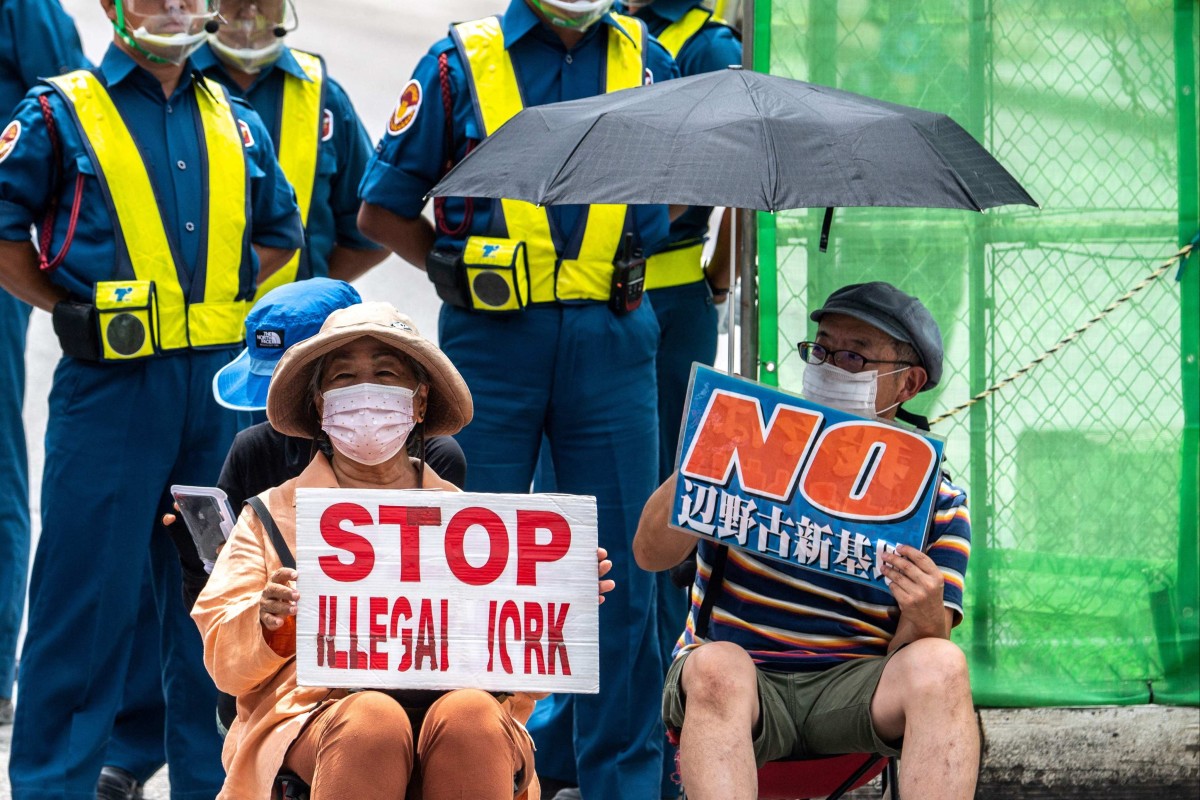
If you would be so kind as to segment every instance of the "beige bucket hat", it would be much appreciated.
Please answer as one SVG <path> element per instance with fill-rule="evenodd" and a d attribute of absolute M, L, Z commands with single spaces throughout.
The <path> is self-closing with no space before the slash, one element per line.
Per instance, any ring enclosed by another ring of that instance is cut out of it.
<path fill-rule="evenodd" d="M 448 435 L 458 432 L 472 420 L 473 402 L 469 389 L 458 371 L 437 346 L 420 335 L 413 321 L 386 302 L 366 302 L 332 312 L 316 335 L 288 349 L 273 372 L 267 400 L 267 416 L 272 426 L 281 433 L 293 437 L 315 438 L 320 430 L 320 420 L 316 418 L 309 394 L 313 371 L 321 357 L 354 340 L 365 337 L 373 338 L 409 356 L 422 366 L 429 375 L 429 391 L 425 425 L 426 435 Z"/>

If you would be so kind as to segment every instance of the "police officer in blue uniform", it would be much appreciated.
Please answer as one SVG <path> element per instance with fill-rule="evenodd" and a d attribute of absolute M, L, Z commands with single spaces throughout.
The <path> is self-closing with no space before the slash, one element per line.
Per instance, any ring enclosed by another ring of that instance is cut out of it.
<path fill-rule="evenodd" d="M 178 557 L 156 520 L 166 508 L 170 484 L 213 484 L 236 428 L 234 417 L 210 402 L 213 374 L 236 355 L 242 345 L 242 322 L 255 293 L 257 280 L 286 264 L 304 239 L 294 195 L 271 149 L 269 133 L 253 110 L 195 71 L 187 58 L 203 42 L 217 4 L 208 0 L 100 0 L 116 34 L 99 68 L 60 76 L 33 90 L 14 112 L 20 133 L 0 169 L 0 285 L 27 302 L 51 312 L 64 353 L 52 386 L 42 501 L 42 531 L 30 583 L 30 608 L 9 772 L 13 799 L 91 797 L 122 694 L 137 628 L 141 582 L 148 569 L 154 584 L 167 712 L 166 748 L 175 798 L 212 798 L 221 787 L 220 742 L 211 719 L 216 691 L 204 670 L 199 635 L 182 607 Z M 30 223 L 39 225 L 40 255 L 27 240 Z"/>
<path fill-rule="evenodd" d="M 720 241 L 707 270 L 701 263 L 712 208 L 690 207 L 671 223 L 669 245 L 648 259 L 645 285 L 661 331 L 656 361 L 659 423 L 659 472 L 661 481 L 673 471 L 681 419 L 693 362 L 714 363 L 717 343 L 717 305 L 725 303 L 728 295 L 728 243 Z M 617 10 L 637 16 L 676 60 L 682 76 L 701 74 L 742 63 L 742 48 L 737 32 L 698 0 L 626 0 L 617 4 Z M 556 695 L 537 706 L 529 726 L 537 738 L 540 772 L 566 785 L 575 784 L 574 765 L 558 743 L 568 739 L 574 724 L 570 703 Z M 670 572 L 655 573 L 657 592 L 657 633 L 664 663 L 667 664 L 687 616 L 687 590 L 673 584 Z M 674 782 L 674 747 L 664 745 L 662 797 L 677 797 L 680 789 Z M 545 470 L 538 477 L 548 487 Z"/>
<path fill-rule="evenodd" d="M 653 311 L 617 286 L 632 273 L 623 243 L 651 254 L 665 243 L 670 225 L 666 208 L 649 206 L 559 206 L 546 209 L 519 202 L 453 198 L 435 204 L 435 226 L 421 219 L 425 193 L 465 152 L 525 106 L 574 99 L 678 76 L 674 62 L 637 20 L 610 13 L 612 0 L 512 0 L 503 15 L 459 24 L 422 59 L 405 87 L 361 187 L 360 228 L 413 264 L 426 269 L 444 301 L 439 330 L 441 346 L 467 380 L 476 399 L 476 419 L 457 437 L 470 463 L 466 488 L 477 491 L 528 492 L 543 432 L 548 436 L 560 491 L 597 496 L 600 545 L 611 553 L 618 587 L 601 608 L 600 694 L 572 696 L 577 720 L 573 746 L 584 797 L 658 797 L 663 734 L 657 711 L 662 665 L 655 638 L 653 577 L 634 566 L 630 548 L 639 505 L 658 473 L 654 362 L 659 333 Z M 552 746 L 539 742 L 539 775 L 542 755 Z"/>
<path fill-rule="evenodd" d="M 291 0 L 222 0 L 220 27 L 191 58 L 192 65 L 255 108 L 270 134 L 278 160 L 297 193 L 306 235 L 305 245 L 291 260 L 259 286 L 257 297 L 289 281 L 329 276 L 350 282 L 383 260 L 388 253 L 357 231 L 358 185 L 373 150 L 369 137 L 343 88 L 328 75 L 321 57 L 285 46 L 285 36 L 296 29 L 298 18 Z M 162 703 L 152 690 L 159 679 L 159 669 L 149 653 L 141 653 L 132 663 L 123 704 L 97 786 L 97 800 L 131 800 L 162 763 Z M 239 428 L 266 421 L 263 412 L 238 411 Z"/>
<path fill-rule="evenodd" d="M 24 353 L 30 307 L 0 289 L 0 725 L 11 723 L 17 639 L 24 609 L 30 542 L 28 465 L 22 415 L 25 380 Z M 7 117 L 38 78 L 88 66 L 73 20 L 66 13 L 57 0 L 0 0 L 0 113 Z M 9 149 L 4 138 L 0 138 L 0 164 Z M 15 128 L 7 134 L 10 139 L 18 134 Z"/>
<path fill-rule="evenodd" d="M 691 206 L 671 224 L 669 248 L 651 258 L 647 267 L 647 291 L 662 331 L 657 356 L 660 459 L 659 478 L 664 481 L 673 471 L 682 416 L 693 362 L 713 365 L 717 346 L 717 310 L 723 304 L 725 314 L 732 314 L 729 300 L 729 263 L 728 226 L 732 224 L 732 212 L 727 211 L 711 262 L 701 267 L 701 253 L 708 231 L 712 208 Z M 623 0 L 626 11 L 641 19 L 677 61 L 683 77 L 721 70 L 743 63 L 740 35 L 699 0 Z M 656 572 L 658 639 L 665 665 L 669 665 L 674 646 L 687 620 L 689 588 L 676 586 L 671 571 Z M 674 746 L 664 747 L 663 797 L 676 797 Z"/>
<path fill-rule="evenodd" d="M 321 277 L 352 281 L 386 258 L 388 252 L 358 232 L 357 219 L 359 208 L 358 186 L 373 151 L 369 137 L 344 88 L 328 75 L 321 57 L 285 46 L 284 35 L 297 29 L 297 19 L 292 0 L 221 0 L 222 26 L 192 58 L 193 64 L 207 75 L 225 85 L 235 97 L 244 98 L 258 113 L 271 134 L 280 163 L 297 192 L 305 222 L 306 244 L 295 261 L 269 278 L 259 289 L 258 297 L 288 280 Z"/>

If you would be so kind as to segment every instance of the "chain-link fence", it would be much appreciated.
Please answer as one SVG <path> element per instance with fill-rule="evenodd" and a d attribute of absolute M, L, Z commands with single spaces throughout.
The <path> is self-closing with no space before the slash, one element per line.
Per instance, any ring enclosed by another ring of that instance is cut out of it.
<path fill-rule="evenodd" d="M 794 345 L 814 333 L 806 315 L 837 286 L 865 280 L 885 279 L 924 299 L 946 333 L 946 380 L 911 406 L 934 417 L 1025 365 L 1147 275 L 1196 231 L 1196 3 L 1192 0 L 872 0 L 756 0 L 752 24 L 756 68 L 948 114 L 969 130 L 1025 185 L 1043 208 L 1006 207 L 981 215 L 955 211 L 896 209 L 839 209 L 828 253 L 817 252 L 823 209 L 760 216 L 761 376 L 798 389 L 802 366 Z M 1013 705 L 1164 701 L 1196 704 L 1200 699 L 1196 583 L 1197 427 L 1200 423 L 1195 329 L 1200 328 L 1200 263 L 1178 283 L 1171 270 L 1024 377 L 933 428 L 948 439 L 948 471 L 970 491 L 974 535 L 966 619 L 954 637 L 970 655 L 977 700 L 983 704 Z"/>

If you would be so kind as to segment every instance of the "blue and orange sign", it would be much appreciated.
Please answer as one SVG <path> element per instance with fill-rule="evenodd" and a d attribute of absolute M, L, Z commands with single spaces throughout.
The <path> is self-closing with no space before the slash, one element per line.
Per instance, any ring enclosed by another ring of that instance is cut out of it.
<path fill-rule="evenodd" d="M 903 544 L 923 549 L 937 494 L 943 448 L 941 439 L 815 404 L 783 391 L 695 365 L 676 467 L 678 479 L 670 523 L 674 528 L 763 556 L 860 582 L 884 586 L 880 554 Z"/>
<path fill-rule="evenodd" d="M 409 128 L 415 120 L 419 111 L 422 100 L 422 92 L 420 83 L 415 80 L 410 80 L 404 87 L 392 116 L 388 124 L 388 134 L 393 135 L 399 135 Z"/>

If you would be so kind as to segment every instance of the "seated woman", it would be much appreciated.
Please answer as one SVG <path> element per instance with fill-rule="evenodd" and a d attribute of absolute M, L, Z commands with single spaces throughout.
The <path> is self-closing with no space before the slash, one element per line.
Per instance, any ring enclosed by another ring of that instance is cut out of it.
<path fill-rule="evenodd" d="M 263 523 L 249 507 L 243 513 L 192 612 L 204 639 L 206 666 L 220 689 L 237 697 L 237 718 L 226 739 L 224 757 L 227 777 L 220 799 L 266 800 L 280 768 L 293 772 L 312 786 L 312 799 L 416 796 L 429 800 L 469 797 L 483 800 L 538 796 L 532 743 L 523 726 L 539 697 L 525 693 L 497 696 L 472 689 L 405 695 L 403 707 L 390 693 L 297 686 L 295 664 L 296 571 L 284 568 Z M 289 349 L 274 372 L 267 401 L 268 418 L 275 429 L 288 436 L 329 439 L 333 456 L 317 455 L 300 476 L 260 495 L 288 547 L 295 550 L 295 495 L 297 488 L 456 489 L 405 451 L 408 437 L 455 433 L 472 419 L 472 398 L 460 374 L 436 346 L 419 335 L 410 320 L 385 303 L 365 303 L 333 312 L 316 336 Z M 599 551 L 601 577 L 612 566 Z M 600 581 L 600 592 L 612 589 L 612 581 Z"/>

